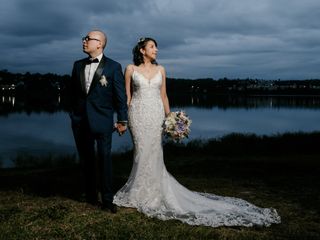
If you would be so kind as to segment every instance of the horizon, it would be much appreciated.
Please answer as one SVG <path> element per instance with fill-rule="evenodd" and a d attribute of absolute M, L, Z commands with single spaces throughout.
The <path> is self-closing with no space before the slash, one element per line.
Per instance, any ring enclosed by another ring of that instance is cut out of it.
<path fill-rule="evenodd" d="M 182 78 L 166 76 L 167 79 L 187 80 L 211 80 L 215 81 L 224 80 L 236 80 L 243 81 L 247 80 L 260 81 L 319 81 L 320 79 L 320 78 L 306 79 L 279 79 L 281 78 L 275 79 L 267 79 L 247 78 L 238 78 L 240 77 L 232 78 L 228 78 L 224 77 L 217 79 L 210 77 L 189 78 Z M 41 73 L 39 72 L 33 72 L 27 71 L 23 73 L 19 72 L 12 72 L 7 69 L 0 69 L 0 72 L 6 72 L 12 74 L 17 74 L 25 75 L 28 73 L 32 75 L 40 74 L 41 75 L 45 75 L 49 74 L 56 75 L 61 77 L 64 76 L 70 76 L 71 78 L 71 74 L 60 74 L 52 72 Z"/>

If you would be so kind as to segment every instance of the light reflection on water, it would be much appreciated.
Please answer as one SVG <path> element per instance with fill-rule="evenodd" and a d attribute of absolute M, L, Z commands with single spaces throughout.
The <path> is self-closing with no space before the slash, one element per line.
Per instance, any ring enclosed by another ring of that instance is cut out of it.
<path fill-rule="evenodd" d="M 214 104 L 210 107 L 197 107 L 177 104 L 171 110 L 185 110 L 192 120 L 190 139 L 220 137 L 227 134 L 235 132 L 242 133 L 254 133 L 260 135 L 268 135 L 287 132 L 296 132 L 300 131 L 305 132 L 320 131 L 320 107 L 304 108 L 300 106 L 293 106 L 275 107 L 267 104 L 262 107 L 233 107 L 230 105 L 226 107 L 222 107 Z M 1 134 L 0 143 L 0 161 L 3 167 L 11 167 L 13 163 L 9 160 L 14 158 L 19 154 L 27 153 L 36 155 L 47 154 L 76 154 L 76 151 L 70 125 L 70 120 L 67 113 L 61 111 L 57 111 L 52 113 L 43 112 L 37 113 L 31 112 L 18 112 L 10 113 L 0 117 L 0 130 Z M 114 134 L 113 141 L 113 151 L 124 151 L 132 147 L 131 138 L 129 132 L 121 137 Z"/>

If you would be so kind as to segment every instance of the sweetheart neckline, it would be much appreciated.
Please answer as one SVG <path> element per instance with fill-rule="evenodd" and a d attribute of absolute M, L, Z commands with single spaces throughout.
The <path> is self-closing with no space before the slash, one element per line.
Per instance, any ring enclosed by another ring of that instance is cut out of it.
<path fill-rule="evenodd" d="M 139 74 L 140 75 L 146 80 L 150 83 L 150 81 L 156 77 L 159 73 L 161 74 L 160 68 L 153 76 L 153 77 L 150 78 L 150 79 L 144 76 L 145 75 L 136 70 L 134 70 L 134 72 Z"/>

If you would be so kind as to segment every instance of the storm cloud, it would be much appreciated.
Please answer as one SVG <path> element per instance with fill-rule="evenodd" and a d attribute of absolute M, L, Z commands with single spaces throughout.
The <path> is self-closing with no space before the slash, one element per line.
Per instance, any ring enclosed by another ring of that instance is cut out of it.
<path fill-rule="evenodd" d="M 200 78 L 211 77 L 215 79 L 222 78 L 296 79 L 319 78 L 320 32 L 319 22 L 320 18 L 320 2 L 316 0 L 260 0 L 227 1 L 219 0 L 124 0 L 114 1 L 108 0 L 98 1 L 76 0 L 9 0 L 1 0 L 0 17 L 0 69 L 6 69 L 13 72 L 30 72 L 70 74 L 73 61 L 86 55 L 82 54 L 81 37 L 92 29 L 101 29 L 108 34 L 108 44 L 105 54 L 121 63 L 124 67 L 132 61 L 131 50 L 141 36 L 149 36 L 158 40 L 159 50 L 158 62 L 166 68 L 168 77 L 183 78 Z"/>

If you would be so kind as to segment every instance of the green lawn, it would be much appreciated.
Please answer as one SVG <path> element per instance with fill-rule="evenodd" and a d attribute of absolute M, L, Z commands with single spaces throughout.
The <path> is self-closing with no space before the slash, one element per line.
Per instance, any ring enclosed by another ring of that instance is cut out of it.
<path fill-rule="evenodd" d="M 275 207 L 282 218 L 282 224 L 266 227 L 222 227 L 216 228 L 200 226 L 192 226 L 176 221 L 165 221 L 149 218 L 133 209 L 120 208 L 117 214 L 110 214 L 83 202 L 81 182 L 81 172 L 77 166 L 42 168 L 0 169 L 0 239 L 131 239 L 251 239 L 320 239 L 320 155 L 318 150 L 311 151 L 288 152 L 284 154 L 278 151 L 260 152 L 242 152 L 224 154 L 210 153 L 204 150 L 205 146 L 197 147 L 198 151 L 189 149 L 195 146 L 169 146 L 165 146 L 166 158 L 166 165 L 170 173 L 176 177 L 179 182 L 192 190 L 210 192 L 220 195 L 238 197 L 245 199 L 261 207 Z M 131 152 L 114 156 L 114 169 L 115 189 L 120 188 L 127 179 L 131 166 Z M 189 154 L 183 155 L 183 150 Z"/>

